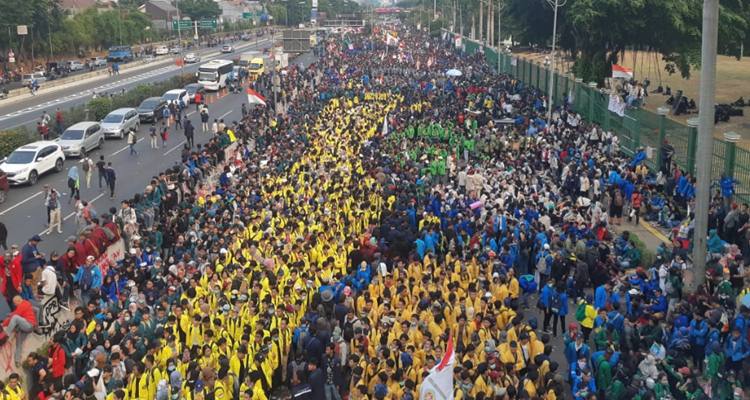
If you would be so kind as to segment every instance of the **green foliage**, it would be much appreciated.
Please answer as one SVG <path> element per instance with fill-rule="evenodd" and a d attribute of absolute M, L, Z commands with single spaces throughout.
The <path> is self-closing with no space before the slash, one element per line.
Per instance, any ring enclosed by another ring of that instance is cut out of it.
<path fill-rule="evenodd" d="M 640 239 L 637 235 L 630 231 L 630 239 L 634 244 L 640 253 L 641 257 L 641 266 L 644 266 L 646 268 L 650 268 L 656 260 L 656 257 L 653 251 L 642 241 Z"/>
<path fill-rule="evenodd" d="M 602 81 L 610 73 L 608 68 L 601 65 L 617 60 L 620 54 L 627 49 L 648 50 L 660 53 L 665 58 L 667 71 L 689 77 L 691 68 L 699 66 L 702 22 L 702 0 L 568 0 L 565 6 L 558 10 L 558 42 L 560 47 L 577 55 L 576 70 L 584 80 Z M 553 8 L 544 0 L 504 0 L 506 4 L 504 11 L 504 21 L 508 21 L 515 39 L 521 43 L 548 46 L 551 42 L 553 19 Z M 750 9 L 743 0 L 729 0 L 721 2 L 719 46 L 725 51 L 737 50 L 741 42 L 747 40 L 750 29 Z M 596 65 L 586 65 L 592 62 Z"/>
<path fill-rule="evenodd" d="M 26 128 L 19 128 L 8 131 L 0 132 L 0 158 L 4 158 L 11 152 L 18 147 L 28 143 L 32 141 L 28 131 Z"/>
<path fill-rule="evenodd" d="M 218 4 L 218 3 L 212 0 L 180 0 L 178 4 L 180 12 L 183 16 L 187 16 L 194 20 L 217 18 L 221 14 L 221 9 Z"/>

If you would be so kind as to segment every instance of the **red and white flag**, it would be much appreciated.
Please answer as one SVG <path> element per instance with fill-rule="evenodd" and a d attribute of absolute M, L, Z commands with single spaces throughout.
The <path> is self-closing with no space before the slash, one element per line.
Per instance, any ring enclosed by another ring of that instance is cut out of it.
<path fill-rule="evenodd" d="M 430 370 L 429 374 L 423 382 L 420 393 L 420 400 L 452 400 L 454 396 L 453 380 L 455 356 L 452 337 L 449 337 L 446 350 L 441 362 Z"/>
<path fill-rule="evenodd" d="M 633 76 L 633 71 L 632 69 L 615 64 L 613 64 L 612 67 L 612 78 L 632 79 L 634 75 Z"/>
<path fill-rule="evenodd" d="M 265 99 L 261 94 L 250 88 L 248 88 L 246 92 L 248 97 L 248 103 L 251 104 L 260 104 L 264 106 L 266 105 L 266 101 Z"/>

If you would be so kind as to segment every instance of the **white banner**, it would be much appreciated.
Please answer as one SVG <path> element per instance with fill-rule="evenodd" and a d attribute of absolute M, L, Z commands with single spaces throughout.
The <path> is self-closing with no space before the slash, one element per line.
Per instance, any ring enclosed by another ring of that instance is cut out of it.
<path fill-rule="evenodd" d="M 121 237 L 120 239 L 112 244 L 106 249 L 104 253 L 99 256 L 99 258 L 94 262 L 99 266 L 103 276 L 106 276 L 107 271 L 109 267 L 116 265 L 117 262 L 123 260 L 125 256 L 125 248 L 124 241 Z"/>
<path fill-rule="evenodd" d="M 610 94 L 608 108 L 608 110 L 616 114 L 621 117 L 624 117 L 627 104 L 625 102 L 622 97 L 616 94 Z"/>
<path fill-rule="evenodd" d="M 420 393 L 420 400 L 451 400 L 454 398 L 453 387 L 453 380 L 455 357 L 452 338 L 451 336 L 448 341 L 446 350 L 443 358 L 440 363 L 431 369 L 429 374 L 423 382 Z"/>

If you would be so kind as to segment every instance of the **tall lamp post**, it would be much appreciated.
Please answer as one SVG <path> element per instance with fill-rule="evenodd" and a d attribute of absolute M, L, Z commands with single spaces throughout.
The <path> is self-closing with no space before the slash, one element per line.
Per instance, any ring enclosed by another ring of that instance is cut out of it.
<path fill-rule="evenodd" d="M 708 223 L 708 216 L 710 203 L 713 129 L 715 124 L 715 98 L 719 5 L 719 0 L 704 0 L 703 5 L 701 71 L 699 98 L 699 127 L 697 140 L 696 161 L 697 178 L 695 220 L 693 252 L 693 277 L 689 284 L 690 292 L 695 293 L 705 280 L 706 262 L 706 254 Z"/>
<path fill-rule="evenodd" d="M 552 40 L 552 51 L 550 72 L 551 72 L 549 81 L 548 94 L 547 119 L 547 125 L 549 125 L 551 121 L 553 103 L 553 97 L 554 79 L 556 48 L 556 37 L 557 25 L 558 9 L 565 6 L 568 0 L 546 0 L 553 7 L 554 11 L 553 33 Z"/>

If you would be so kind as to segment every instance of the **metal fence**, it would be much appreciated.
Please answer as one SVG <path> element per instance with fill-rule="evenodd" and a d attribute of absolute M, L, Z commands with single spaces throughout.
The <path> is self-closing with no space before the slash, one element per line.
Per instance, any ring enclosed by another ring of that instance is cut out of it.
<path fill-rule="evenodd" d="M 572 75 L 555 72 L 552 93 L 555 106 L 559 106 L 565 101 L 571 103 L 574 110 L 582 115 L 584 119 L 594 122 L 618 136 L 621 150 L 626 154 L 632 154 L 638 147 L 645 147 L 649 156 L 646 162 L 652 168 L 659 166 L 662 144 L 666 141 L 674 147 L 675 153 L 672 159 L 681 169 L 694 175 L 697 132 L 697 122 L 686 125 L 667 118 L 668 109 L 660 113 L 638 108 L 629 108 L 622 117 L 608 110 L 609 96 L 591 85 L 575 79 Z M 499 65 L 500 72 L 510 74 L 530 86 L 538 88 L 546 94 L 549 90 L 549 81 L 552 71 L 542 64 L 503 52 L 498 55 L 496 49 L 487 46 L 483 47 L 476 41 L 462 37 L 462 50 L 470 55 L 482 50 L 488 63 L 495 70 Z M 750 151 L 736 146 L 736 140 L 731 141 L 713 138 L 713 157 L 711 171 L 712 180 L 717 181 L 724 175 L 733 177 L 737 181 L 736 194 L 738 199 L 744 202 L 750 202 Z"/>

